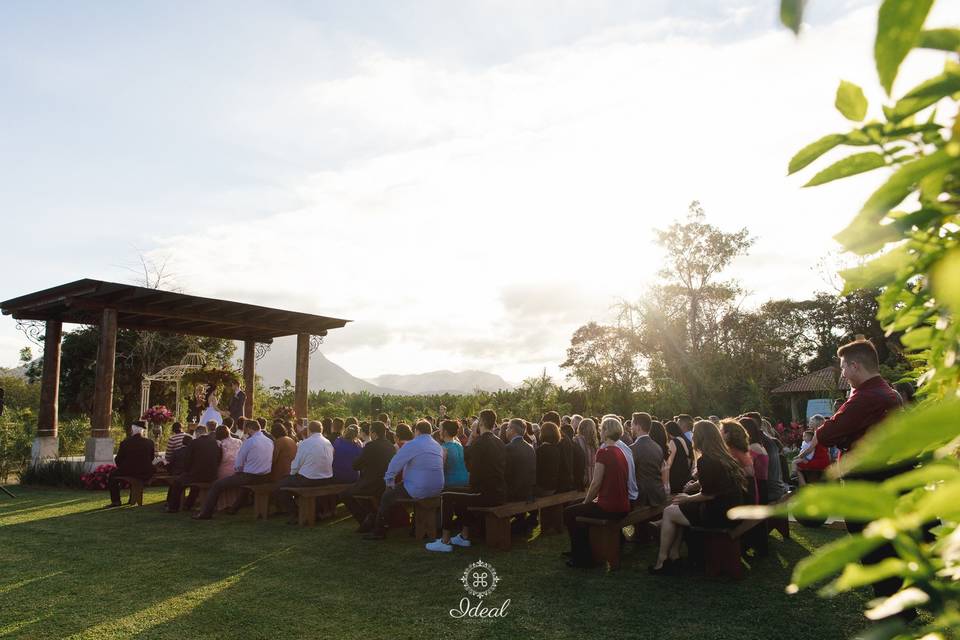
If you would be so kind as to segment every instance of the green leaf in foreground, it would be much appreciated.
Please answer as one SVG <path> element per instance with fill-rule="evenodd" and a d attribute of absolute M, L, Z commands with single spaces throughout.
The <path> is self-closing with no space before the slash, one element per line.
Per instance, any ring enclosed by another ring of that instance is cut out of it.
<path fill-rule="evenodd" d="M 955 52 L 960 51 L 960 29 L 940 28 L 938 29 L 925 30 L 920 33 L 918 40 L 917 46 L 924 48 Z"/>
<path fill-rule="evenodd" d="M 892 111 L 892 117 L 897 120 L 901 120 L 939 101 L 960 91 L 960 74 L 953 72 L 945 72 L 922 83 L 910 91 L 897 102 Z"/>
<path fill-rule="evenodd" d="M 860 241 L 863 235 L 871 230 L 891 209 L 904 200 L 924 177 L 932 172 L 956 162 L 945 150 L 940 150 L 932 154 L 904 164 L 879 188 L 869 198 L 852 222 L 834 238 L 849 250 L 864 253 Z"/>
<path fill-rule="evenodd" d="M 780 19 L 782 24 L 793 31 L 794 34 L 798 34 L 802 20 L 804 6 L 807 0 L 781 0 L 780 11 Z"/>
<path fill-rule="evenodd" d="M 836 92 L 835 105 L 842 115 L 851 121 L 858 122 L 862 121 L 866 115 L 868 104 L 863 92 L 860 86 L 842 79 Z"/>
<path fill-rule="evenodd" d="M 860 534 L 856 534 L 841 538 L 816 550 L 812 555 L 800 561 L 793 570 L 792 583 L 787 589 L 791 593 L 824 579 L 838 572 L 851 562 L 856 562 L 864 555 L 885 542 L 881 537 L 867 538 Z"/>
<path fill-rule="evenodd" d="M 908 571 L 907 563 L 899 558 L 887 558 L 879 563 L 871 565 L 849 564 L 845 567 L 841 576 L 831 584 L 824 588 L 823 593 L 831 595 L 848 591 L 853 589 L 872 584 L 878 581 L 892 577 L 905 575 Z"/>
<path fill-rule="evenodd" d="M 893 516 L 897 499 L 895 495 L 870 482 L 848 481 L 842 484 L 836 483 L 827 483 L 808 485 L 803 488 L 789 502 L 791 512 L 797 518 L 815 518 L 833 515 L 842 517 L 846 520 L 864 522 Z"/>
<path fill-rule="evenodd" d="M 788 175 L 796 172 L 804 168 L 828 151 L 845 142 L 846 136 L 839 134 L 829 134 L 808 145 L 795 154 L 788 164 Z"/>
<path fill-rule="evenodd" d="M 940 260 L 934 269 L 931 280 L 937 301 L 948 306 L 954 313 L 960 315 L 960 249 L 953 249 L 944 258 Z"/>
<path fill-rule="evenodd" d="M 916 45 L 925 20 L 934 0 L 884 0 L 879 10 L 874 55 L 881 83 L 889 96 L 900 65 L 912 48 Z"/>
<path fill-rule="evenodd" d="M 893 493 L 897 493 L 934 483 L 960 479 L 960 470 L 955 461 L 942 461 L 934 463 L 900 474 L 883 482 L 881 486 L 885 490 Z"/>
<path fill-rule="evenodd" d="M 943 446 L 960 436 L 960 400 L 945 400 L 937 403 L 928 404 L 895 413 L 869 431 L 859 442 L 856 448 L 843 458 L 843 472 L 848 473 L 856 471 L 873 471 L 910 462 Z"/>
<path fill-rule="evenodd" d="M 815 186 L 882 167 L 886 165 L 883 155 L 873 152 L 865 152 L 852 155 L 838 161 L 818 173 L 807 183 L 805 187 Z"/>

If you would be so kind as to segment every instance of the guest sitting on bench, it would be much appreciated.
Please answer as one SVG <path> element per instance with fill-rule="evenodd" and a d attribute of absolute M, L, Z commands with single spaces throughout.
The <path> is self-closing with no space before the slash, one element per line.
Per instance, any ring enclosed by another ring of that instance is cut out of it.
<path fill-rule="evenodd" d="M 273 441 L 263 434 L 259 422 L 255 420 L 244 420 L 244 431 L 247 436 L 242 445 L 236 459 L 235 473 L 231 476 L 218 480 L 210 487 L 200 512 L 192 517 L 202 521 L 211 519 L 220 493 L 225 489 L 239 488 L 245 485 L 269 482 L 273 455 Z M 233 516 L 239 509 L 242 498 L 242 493 L 233 505 L 224 512 Z"/>
<path fill-rule="evenodd" d="M 373 529 L 374 513 L 355 496 L 379 498 L 385 489 L 384 477 L 391 460 L 395 454 L 395 448 L 386 438 L 386 425 L 381 421 L 375 421 L 369 427 L 370 440 L 365 444 L 360 455 L 354 461 L 352 467 L 361 475 L 358 481 L 339 495 L 343 503 L 360 525 L 355 533 L 367 533 Z"/>
<path fill-rule="evenodd" d="M 385 538 L 388 525 L 388 515 L 391 508 L 399 499 L 411 499 L 418 500 L 439 495 L 443 488 L 444 478 L 442 447 L 432 438 L 432 425 L 427 420 L 420 420 L 415 424 L 416 436 L 411 440 L 404 443 L 391 460 L 384 477 L 386 488 L 381 498 L 373 529 L 365 535 L 365 539 L 376 540 Z M 402 471 L 403 477 L 402 484 L 395 484 L 395 479 Z"/>
<path fill-rule="evenodd" d="M 474 517 L 468 507 L 486 507 L 502 504 L 506 498 L 507 490 L 505 477 L 506 463 L 505 443 L 492 432 L 497 424 L 496 412 L 484 409 L 480 414 L 478 424 L 471 435 L 471 443 L 465 449 L 465 457 L 470 479 L 468 492 L 444 492 L 441 497 L 442 538 L 426 544 L 427 551 L 450 552 L 455 546 L 470 547 L 469 529 Z M 455 515 L 462 526 L 460 534 L 450 537 Z"/>
<path fill-rule="evenodd" d="M 630 447 L 632 451 L 638 491 L 636 506 L 658 506 L 667 503 L 662 478 L 662 470 L 664 458 L 664 449 L 649 436 L 653 421 L 650 415 L 644 412 L 636 412 L 632 414 L 631 423 L 634 438 L 634 442 Z"/>
<path fill-rule="evenodd" d="M 616 444 L 623 435 L 623 428 L 618 417 L 608 415 L 602 420 L 601 425 L 604 441 L 596 455 L 593 480 L 582 503 L 564 508 L 564 522 L 570 538 L 571 550 L 563 554 L 569 557 L 567 563 L 569 567 L 581 568 L 593 566 L 590 549 L 588 527 L 577 522 L 577 517 L 586 517 L 618 520 L 626 516 L 630 509 L 630 502 L 628 496 L 628 479 L 629 469 L 626 456 Z"/>
<path fill-rule="evenodd" d="M 208 427 L 200 425 L 196 428 L 193 439 L 186 444 L 183 456 L 183 473 L 175 477 L 170 484 L 167 495 L 165 512 L 170 513 L 176 513 L 180 511 L 183 495 L 185 488 L 194 483 L 201 482 L 212 482 L 216 480 L 223 450 L 216 439 L 212 435 L 208 435 Z M 196 495 L 192 489 L 184 505 L 187 510 L 192 510 Z M 227 429 L 221 425 L 218 429 Z"/>
<path fill-rule="evenodd" d="M 673 503 L 664 510 L 661 525 L 660 547 L 656 563 L 648 568 L 651 574 L 666 574 L 679 559 L 679 550 L 683 529 L 690 526 L 727 527 L 731 525 L 726 515 L 729 509 L 743 503 L 747 487 L 745 476 L 740 464 L 730 453 L 719 428 L 711 421 L 699 421 L 693 427 L 693 449 L 700 453 L 697 463 L 698 484 L 691 486 L 698 492 L 692 495 L 680 493 L 673 498 Z"/>
<path fill-rule="evenodd" d="M 308 424 L 309 437 L 297 445 L 296 454 L 290 466 L 290 473 L 279 482 L 278 488 L 272 495 L 280 508 L 288 513 L 288 524 L 294 525 L 298 523 L 298 508 L 292 492 L 280 490 L 286 487 L 313 487 L 334 483 L 333 471 L 334 447 L 324 436 L 322 422 L 312 421 Z"/>
<path fill-rule="evenodd" d="M 120 443 L 115 459 L 116 468 L 112 471 L 108 481 L 111 502 L 103 508 L 121 507 L 120 490 L 120 482 L 117 478 L 121 476 L 135 477 L 146 483 L 154 474 L 153 461 L 155 454 L 155 447 L 153 441 L 143 436 L 146 430 L 144 421 L 134 421 L 130 428 L 130 435 Z"/>
<path fill-rule="evenodd" d="M 468 486 L 469 478 L 464 459 L 464 449 L 458 438 L 460 427 L 455 420 L 444 419 L 441 424 L 442 428 L 441 433 L 444 463 L 444 490 L 460 490 Z"/>

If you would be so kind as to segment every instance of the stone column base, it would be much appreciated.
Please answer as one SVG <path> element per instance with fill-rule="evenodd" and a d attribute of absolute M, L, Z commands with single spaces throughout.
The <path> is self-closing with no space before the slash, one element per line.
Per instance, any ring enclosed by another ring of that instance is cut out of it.
<path fill-rule="evenodd" d="M 86 440 L 85 454 L 85 458 L 83 466 L 85 472 L 89 473 L 99 466 L 105 464 L 114 464 L 114 440 L 110 437 L 91 437 Z"/>
<path fill-rule="evenodd" d="M 31 462 L 35 465 L 38 461 L 53 459 L 58 457 L 58 437 L 54 436 L 35 437 L 32 445 L 31 458 Z"/>

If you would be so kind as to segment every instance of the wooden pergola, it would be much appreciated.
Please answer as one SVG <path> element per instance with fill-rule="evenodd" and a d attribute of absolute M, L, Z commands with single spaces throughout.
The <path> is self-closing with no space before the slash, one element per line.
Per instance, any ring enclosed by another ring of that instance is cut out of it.
<path fill-rule="evenodd" d="M 158 331 L 243 341 L 243 374 L 246 399 L 245 415 L 252 415 L 257 344 L 268 345 L 277 337 L 297 335 L 295 382 L 295 410 L 298 416 L 307 416 L 309 358 L 312 340 L 327 335 L 328 330 L 344 327 L 349 320 L 303 313 L 91 279 L 84 279 L 25 295 L 0 303 L 1 312 L 19 321 L 39 321 L 45 323 L 44 351 L 37 439 L 34 445 L 34 459 L 57 456 L 58 400 L 63 323 L 100 326 L 100 343 L 98 352 L 90 439 L 87 443 L 85 459 L 88 465 L 112 461 L 112 442 L 110 438 L 117 332 L 119 328 L 147 331 Z"/>

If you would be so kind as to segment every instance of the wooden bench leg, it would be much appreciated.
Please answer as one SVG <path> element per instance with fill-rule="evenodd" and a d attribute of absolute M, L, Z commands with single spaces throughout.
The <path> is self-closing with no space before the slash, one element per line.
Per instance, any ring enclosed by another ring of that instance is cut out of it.
<path fill-rule="evenodd" d="M 786 518 L 778 517 L 768 519 L 767 523 L 768 525 L 768 531 L 778 531 L 784 540 L 789 540 L 790 538 L 789 522 Z"/>
<path fill-rule="evenodd" d="M 301 526 L 314 526 L 316 522 L 316 499 L 313 497 L 298 497 L 298 521 Z"/>
<path fill-rule="evenodd" d="M 422 506 L 416 502 L 414 515 L 415 523 L 415 536 L 418 541 L 425 537 L 431 540 L 437 539 L 439 535 L 437 528 L 437 508 Z"/>
<path fill-rule="evenodd" d="M 592 525 L 589 528 L 589 534 L 592 556 L 594 561 L 600 563 L 609 563 L 611 570 L 619 569 L 620 565 L 620 530 L 617 526 L 606 525 L 602 526 Z"/>
<path fill-rule="evenodd" d="M 511 537 L 510 518 L 500 518 L 491 513 L 487 513 L 485 520 L 485 532 L 487 545 L 493 548 L 505 551 L 509 551 L 511 547 Z"/>
<path fill-rule="evenodd" d="M 561 533 L 563 529 L 563 513 L 564 505 L 556 505 L 540 509 L 540 525 L 542 534 L 551 533 Z"/>
<path fill-rule="evenodd" d="M 254 505 L 255 519 L 268 519 L 269 515 L 270 499 L 270 493 L 263 491 L 254 491 Z"/>
<path fill-rule="evenodd" d="M 741 549 L 739 539 L 731 539 L 728 535 L 720 534 L 707 534 L 704 540 L 705 570 L 707 577 L 715 577 L 725 574 L 735 579 L 743 578 L 743 572 L 741 560 Z"/>

